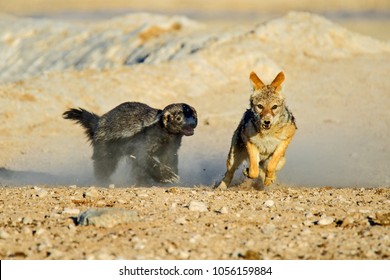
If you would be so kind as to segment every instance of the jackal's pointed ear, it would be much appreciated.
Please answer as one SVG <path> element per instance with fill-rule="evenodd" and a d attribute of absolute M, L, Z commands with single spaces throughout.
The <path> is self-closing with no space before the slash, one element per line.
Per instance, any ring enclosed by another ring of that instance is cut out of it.
<path fill-rule="evenodd" d="M 250 75 L 250 81 L 252 86 L 254 90 L 257 90 L 263 88 L 265 85 L 260 79 L 255 72 L 251 72 Z"/>
<path fill-rule="evenodd" d="M 281 89 L 279 88 L 285 79 L 284 73 L 282 72 L 280 72 L 275 78 L 272 82 L 271 85 L 276 89 Z"/>

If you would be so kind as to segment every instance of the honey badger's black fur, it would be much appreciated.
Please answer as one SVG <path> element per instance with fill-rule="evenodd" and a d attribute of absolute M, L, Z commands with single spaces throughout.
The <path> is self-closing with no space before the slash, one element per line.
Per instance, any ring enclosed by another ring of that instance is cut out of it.
<path fill-rule="evenodd" d="M 175 183 L 179 182 L 178 171 L 178 152 L 183 135 L 191 136 L 197 124 L 197 115 L 194 108 L 184 103 L 173 104 L 169 105 L 162 110 L 152 108 L 145 104 L 136 102 L 125 102 L 100 117 L 81 108 L 77 109 L 73 108 L 63 113 L 63 118 L 75 121 L 81 125 L 92 144 L 95 176 L 102 183 L 108 183 L 110 177 L 117 167 L 119 161 L 123 156 L 128 157 L 132 164 L 134 180 L 136 184 L 150 184 L 154 182 Z"/>

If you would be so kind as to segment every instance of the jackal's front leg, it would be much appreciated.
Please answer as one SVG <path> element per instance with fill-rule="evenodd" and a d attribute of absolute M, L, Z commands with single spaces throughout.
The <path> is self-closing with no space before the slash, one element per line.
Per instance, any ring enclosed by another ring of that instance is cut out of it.
<path fill-rule="evenodd" d="M 284 159 L 285 152 L 289 144 L 291 139 L 282 142 L 276 149 L 268 163 L 267 168 L 266 166 L 264 185 L 267 186 L 271 185 L 275 180 L 276 178 L 276 171 L 281 169 L 283 166 L 285 162 L 285 157 Z"/>
<path fill-rule="evenodd" d="M 259 174 L 259 151 L 256 145 L 255 145 L 248 141 L 246 145 L 247 153 L 248 153 L 249 165 L 249 169 L 247 173 L 247 176 L 252 179 L 254 179 L 258 178 Z"/>

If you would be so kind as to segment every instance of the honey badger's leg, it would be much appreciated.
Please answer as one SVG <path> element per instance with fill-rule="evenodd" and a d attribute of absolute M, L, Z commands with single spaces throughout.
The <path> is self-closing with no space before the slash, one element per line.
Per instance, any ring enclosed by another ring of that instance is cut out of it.
<path fill-rule="evenodd" d="M 240 146 L 235 144 L 236 141 L 233 140 L 232 143 L 226 163 L 227 170 L 222 180 L 217 186 L 217 188 L 221 189 L 225 189 L 230 186 L 232 180 L 235 172 L 240 165 L 245 159 L 246 158 L 246 154 L 245 149 L 244 149 Z"/>
<path fill-rule="evenodd" d="M 174 173 L 178 174 L 178 151 L 180 147 L 180 142 L 181 142 L 179 138 L 177 138 L 168 145 L 159 150 L 158 155 L 157 155 L 160 160 L 160 163 L 170 168 Z"/>
<path fill-rule="evenodd" d="M 155 147 L 151 147 L 147 148 L 147 145 L 141 144 L 137 146 L 137 150 L 134 153 L 134 159 L 133 163 L 135 168 L 136 174 L 135 174 L 138 183 L 148 183 L 151 177 L 155 182 L 170 183 L 179 183 L 179 177 L 177 174 L 178 165 L 177 154 L 177 150 L 175 152 L 168 148 L 162 146 L 160 150 L 165 150 L 165 157 L 160 157 L 162 154 L 154 152 Z M 170 158 L 168 155 L 169 152 L 173 153 Z"/>
<path fill-rule="evenodd" d="M 102 144 L 95 144 L 94 147 L 94 152 L 92 158 L 94 162 L 94 173 L 96 178 L 100 184 L 105 184 L 109 183 L 109 179 L 116 169 L 121 155 L 120 155 L 118 151 L 114 145 Z"/>

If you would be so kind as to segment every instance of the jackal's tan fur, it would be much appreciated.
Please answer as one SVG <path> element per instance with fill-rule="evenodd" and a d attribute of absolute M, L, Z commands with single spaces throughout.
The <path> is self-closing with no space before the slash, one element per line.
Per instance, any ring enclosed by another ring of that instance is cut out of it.
<path fill-rule="evenodd" d="M 227 161 L 227 170 L 222 180 L 217 187 L 223 189 L 227 188 L 230 185 L 236 170 L 244 160 L 249 160 L 249 168 L 244 170 L 244 174 L 250 178 L 255 179 L 264 173 L 264 179 L 263 184 L 267 186 L 271 185 L 276 179 L 275 173 L 282 168 L 285 162 L 285 152 L 296 130 L 295 118 L 285 105 L 285 101 L 280 92 L 282 84 L 285 78 L 281 71 L 269 85 L 265 85 L 253 71 L 250 75 L 250 81 L 253 88 L 253 92 L 250 97 L 250 108 L 245 112 L 241 121 L 234 133 Z"/>

